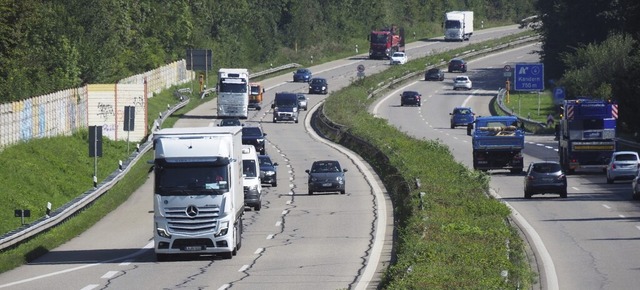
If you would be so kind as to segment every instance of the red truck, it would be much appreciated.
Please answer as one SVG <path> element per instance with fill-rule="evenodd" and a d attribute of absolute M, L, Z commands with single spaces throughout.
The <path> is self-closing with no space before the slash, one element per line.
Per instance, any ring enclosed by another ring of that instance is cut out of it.
<path fill-rule="evenodd" d="M 369 58 L 372 59 L 389 59 L 394 52 L 405 50 L 405 44 L 404 29 L 393 25 L 390 27 L 384 28 L 380 30 L 372 30 L 368 38 L 370 43 Z"/>

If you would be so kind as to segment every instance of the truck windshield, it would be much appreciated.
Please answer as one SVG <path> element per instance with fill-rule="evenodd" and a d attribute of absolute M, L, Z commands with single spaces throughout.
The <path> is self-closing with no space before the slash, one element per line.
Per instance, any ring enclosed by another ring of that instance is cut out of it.
<path fill-rule="evenodd" d="M 379 44 L 383 44 L 387 43 L 387 35 L 385 34 L 381 34 L 371 33 L 370 39 L 371 41 L 371 43 Z"/>
<path fill-rule="evenodd" d="M 296 107 L 298 106 L 297 99 L 287 99 L 285 100 L 280 100 L 276 103 L 276 107 Z"/>
<path fill-rule="evenodd" d="M 258 86 L 251 86 L 251 91 L 251 95 L 258 95 L 260 92 L 260 87 Z"/>
<path fill-rule="evenodd" d="M 240 79 L 223 79 L 220 81 L 219 88 L 220 92 L 241 93 L 247 93 L 247 83 Z"/>
<path fill-rule="evenodd" d="M 461 22 L 459 21 L 447 20 L 449 21 L 445 21 L 445 28 L 448 29 L 460 29 L 461 27 Z"/>
<path fill-rule="evenodd" d="M 229 188 L 229 184 L 227 166 L 200 165 L 202 164 L 186 166 L 182 164 L 179 166 L 166 166 L 155 169 L 155 192 L 163 196 L 172 195 L 202 195 L 221 194 L 227 192 Z"/>

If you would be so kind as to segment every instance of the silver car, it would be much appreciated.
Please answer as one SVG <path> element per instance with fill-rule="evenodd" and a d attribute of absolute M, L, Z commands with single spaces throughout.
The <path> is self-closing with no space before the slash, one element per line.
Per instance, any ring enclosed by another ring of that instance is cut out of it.
<path fill-rule="evenodd" d="M 632 199 L 636 200 L 640 200 L 640 173 L 638 173 L 632 182 Z"/>
<path fill-rule="evenodd" d="M 307 96 L 301 93 L 298 93 L 297 96 L 298 103 L 298 107 L 300 110 L 304 110 L 307 111 L 308 109 L 308 100 Z"/>
<path fill-rule="evenodd" d="M 613 152 L 606 169 L 606 175 L 607 183 L 612 184 L 616 180 L 631 180 L 635 178 L 638 174 L 640 167 L 640 158 L 637 152 L 631 151 L 620 151 L 616 152 Z"/>
<path fill-rule="evenodd" d="M 464 75 L 460 76 L 455 77 L 453 87 L 454 90 L 461 89 L 471 90 L 472 88 L 472 82 L 469 78 L 468 76 Z"/>

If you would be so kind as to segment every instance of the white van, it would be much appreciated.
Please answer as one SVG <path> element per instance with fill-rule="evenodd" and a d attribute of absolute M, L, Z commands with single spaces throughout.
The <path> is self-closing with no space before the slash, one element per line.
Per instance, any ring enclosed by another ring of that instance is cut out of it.
<path fill-rule="evenodd" d="M 262 197 L 261 195 L 262 189 L 260 177 L 260 170 L 258 157 L 254 145 L 242 145 L 242 156 L 243 178 L 244 195 L 245 205 L 252 208 L 258 212 L 261 208 L 261 201 Z"/>

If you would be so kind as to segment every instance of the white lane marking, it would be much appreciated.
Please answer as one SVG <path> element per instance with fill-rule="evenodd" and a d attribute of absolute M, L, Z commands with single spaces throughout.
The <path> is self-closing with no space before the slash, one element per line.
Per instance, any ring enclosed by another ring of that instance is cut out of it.
<path fill-rule="evenodd" d="M 6 284 L 0 285 L 0 288 L 5 288 L 25 283 L 58 275 L 73 272 L 79 270 L 85 269 L 91 267 L 108 263 L 112 263 L 116 261 L 120 261 L 129 259 L 140 255 L 147 250 L 154 247 L 154 243 L 155 242 L 151 241 L 141 249 L 129 255 L 122 257 L 115 258 L 110 260 L 106 260 L 98 263 L 89 264 L 85 265 L 54 272 L 26 279 L 21 280 Z"/>
<path fill-rule="evenodd" d="M 580 191 L 578 187 L 570 187 L 576 191 Z"/>
<path fill-rule="evenodd" d="M 80 289 L 82 290 L 91 290 L 96 288 L 101 285 L 98 284 L 91 284 L 86 286 L 82 288 Z"/>
<path fill-rule="evenodd" d="M 611 207 L 605 204 L 603 204 L 601 205 L 607 209 L 611 209 Z"/>
<path fill-rule="evenodd" d="M 640 226 L 636 226 L 637 229 L 640 230 Z"/>
<path fill-rule="evenodd" d="M 249 265 L 243 265 L 238 271 L 238 272 L 242 272 L 246 271 L 249 267 Z"/>
<path fill-rule="evenodd" d="M 624 219 L 626 217 L 623 215 L 619 215 L 619 217 Z"/>
<path fill-rule="evenodd" d="M 253 253 L 256 254 L 262 254 L 260 253 L 264 252 L 265 249 L 263 248 L 259 248 Z"/>
<path fill-rule="evenodd" d="M 272 234 L 269 235 L 265 238 L 269 240 L 274 238 L 274 235 Z"/>
<path fill-rule="evenodd" d="M 223 284 L 222 286 L 217 289 L 218 290 L 224 290 L 230 288 L 231 285 L 229 284 Z"/>
<path fill-rule="evenodd" d="M 104 274 L 101 278 L 104 279 L 108 279 L 113 278 L 117 273 L 118 275 L 119 271 L 108 271 L 108 272 Z"/>
<path fill-rule="evenodd" d="M 294 187 L 294 184 L 289 184 L 289 187 L 292 188 Z"/>
<path fill-rule="evenodd" d="M 288 210 L 283 210 L 282 213 L 282 215 L 286 215 L 288 212 Z"/>
<path fill-rule="evenodd" d="M 280 227 L 282 224 L 282 222 L 280 221 L 276 222 L 275 225 L 276 227 Z"/>
<path fill-rule="evenodd" d="M 554 147 L 550 146 L 545 146 L 546 149 L 554 149 Z"/>

